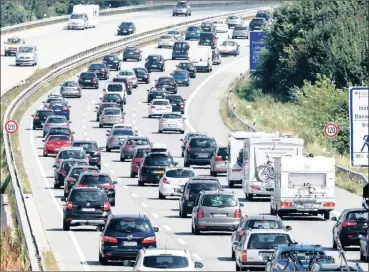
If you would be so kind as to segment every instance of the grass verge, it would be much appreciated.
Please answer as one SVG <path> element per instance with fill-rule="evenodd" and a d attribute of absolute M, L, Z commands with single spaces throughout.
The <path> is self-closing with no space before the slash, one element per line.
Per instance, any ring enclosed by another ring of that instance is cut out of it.
<path fill-rule="evenodd" d="M 47 271 L 60 271 L 60 270 L 57 263 L 56 259 L 52 251 L 50 250 L 43 252 L 43 254 L 45 269 Z"/>

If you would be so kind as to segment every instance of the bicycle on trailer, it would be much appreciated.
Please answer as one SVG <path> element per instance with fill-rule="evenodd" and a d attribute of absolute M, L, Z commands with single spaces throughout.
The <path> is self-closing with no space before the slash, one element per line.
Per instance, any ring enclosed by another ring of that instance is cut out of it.
<path fill-rule="evenodd" d="M 257 167 L 255 173 L 256 180 L 262 182 L 267 182 L 271 180 L 274 180 L 274 170 L 273 163 L 275 163 L 270 160 L 269 156 L 267 156 L 267 162 L 264 164 Z"/>

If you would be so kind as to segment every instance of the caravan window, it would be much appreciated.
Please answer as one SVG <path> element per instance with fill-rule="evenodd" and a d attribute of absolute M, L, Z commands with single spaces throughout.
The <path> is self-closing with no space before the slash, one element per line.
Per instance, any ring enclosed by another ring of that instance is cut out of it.
<path fill-rule="evenodd" d="M 237 163 L 241 168 L 243 165 L 243 150 L 242 148 L 239 152 L 237 159 Z"/>
<path fill-rule="evenodd" d="M 289 187 L 307 187 L 309 183 L 313 187 L 317 186 L 317 187 L 321 186 L 325 187 L 326 185 L 326 174 L 324 173 L 290 173 L 289 176 Z"/>

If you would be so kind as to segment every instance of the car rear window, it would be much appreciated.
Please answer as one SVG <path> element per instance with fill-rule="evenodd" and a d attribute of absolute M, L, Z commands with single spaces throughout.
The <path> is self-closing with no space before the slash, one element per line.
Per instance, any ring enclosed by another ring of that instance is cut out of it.
<path fill-rule="evenodd" d="M 107 197 L 104 191 L 88 191 L 76 190 L 72 190 L 72 192 L 70 198 L 71 201 L 86 202 L 103 202 L 107 201 Z"/>
<path fill-rule="evenodd" d="M 247 30 L 247 27 L 245 26 L 237 26 L 236 25 L 235 30 Z"/>
<path fill-rule="evenodd" d="M 105 115 L 121 115 L 121 113 L 120 109 L 105 109 L 104 112 Z"/>
<path fill-rule="evenodd" d="M 185 42 L 177 42 L 174 44 L 174 48 L 189 48 L 189 44 Z"/>
<path fill-rule="evenodd" d="M 113 130 L 113 131 L 112 135 L 116 136 L 121 135 L 132 135 L 132 136 L 134 135 L 132 130 L 124 129 L 125 130 L 118 129 L 120 130 Z"/>
<path fill-rule="evenodd" d="M 115 77 L 117 78 L 113 78 L 113 82 L 119 82 L 123 83 L 127 82 L 127 79 L 125 78 L 121 78 Z"/>
<path fill-rule="evenodd" d="M 164 98 L 170 100 L 168 101 L 182 102 L 183 100 L 184 99 L 180 96 L 167 96 Z"/>
<path fill-rule="evenodd" d="M 93 175 L 86 175 L 82 176 L 80 181 L 78 182 L 81 184 L 101 184 L 112 183 L 111 179 L 109 176 L 105 175 L 97 175 L 91 174 Z"/>
<path fill-rule="evenodd" d="M 46 103 L 59 102 L 63 102 L 64 100 L 65 99 L 59 97 L 57 98 L 48 98 L 46 102 Z"/>
<path fill-rule="evenodd" d="M 253 19 L 252 19 L 251 23 L 257 23 L 258 24 L 266 22 L 265 21 L 265 19 L 263 18 L 255 18 Z"/>
<path fill-rule="evenodd" d="M 161 59 L 159 56 L 148 56 L 148 61 L 157 61 Z"/>
<path fill-rule="evenodd" d="M 153 105 L 169 105 L 169 102 L 167 101 L 153 101 Z"/>
<path fill-rule="evenodd" d="M 53 118 L 48 118 L 47 123 L 54 123 L 58 124 L 62 123 L 66 123 L 66 119 L 64 118 L 57 118 L 51 117 Z"/>
<path fill-rule="evenodd" d="M 219 184 L 217 183 L 211 182 L 213 183 L 193 183 L 189 184 L 190 191 L 190 195 L 194 195 L 197 196 L 197 194 L 201 191 L 211 191 L 216 190 L 221 188 Z"/>
<path fill-rule="evenodd" d="M 109 84 L 107 88 L 108 91 L 111 92 L 122 92 L 123 90 L 123 86 L 120 84 Z"/>
<path fill-rule="evenodd" d="M 91 79 L 96 77 L 96 74 L 94 73 L 81 73 L 80 77 L 83 78 L 87 79 Z"/>
<path fill-rule="evenodd" d="M 236 196 L 234 195 L 218 194 L 220 195 L 206 195 L 203 197 L 201 205 L 207 207 L 234 207 L 238 206 L 238 201 Z"/>
<path fill-rule="evenodd" d="M 190 178 L 195 176 L 195 174 L 192 170 L 182 169 L 172 169 L 174 170 L 170 170 L 166 171 L 166 176 L 170 178 Z"/>
<path fill-rule="evenodd" d="M 229 16 L 228 19 L 239 19 L 239 17 L 235 16 Z"/>
<path fill-rule="evenodd" d="M 149 149 L 140 149 L 136 152 L 135 157 L 138 158 L 143 158 L 149 151 Z"/>
<path fill-rule="evenodd" d="M 75 142 L 71 145 L 74 147 L 82 147 L 87 151 L 91 151 L 89 152 L 96 151 L 98 150 L 98 147 L 96 143 L 77 142 Z"/>
<path fill-rule="evenodd" d="M 158 81 L 159 84 L 163 84 L 167 83 L 168 84 L 174 80 L 171 78 L 159 78 Z"/>
<path fill-rule="evenodd" d="M 66 170 L 67 170 L 68 173 L 70 169 L 75 165 L 87 165 L 87 163 L 85 162 L 69 161 L 67 162 L 63 162 L 61 166 L 61 169 Z"/>
<path fill-rule="evenodd" d="M 134 69 L 135 73 L 142 75 L 144 75 L 148 73 L 146 69 L 140 68 L 136 68 Z"/>
<path fill-rule="evenodd" d="M 174 162 L 172 158 L 166 155 L 162 154 L 153 154 L 148 156 L 147 156 L 145 160 L 145 165 L 152 166 L 166 166 L 171 164 Z"/>
<path fill-rule="evenodd" d="M 50 102 L 50 107 L 55 108 L 62 108 L 67 107 L 69 106 L 65 103 L 56 102 L 52 102 L 51 104 Z"/>
<path fill-rule="evenodd" d="M 72 158 L 77 159 L 83 159 L 85 155 L 84 152 L 77 150 L 66 150 L 61 152 L 59 158 L 64 159 L 68 159 Z"/>
<path fill-rule="evenodd" d="M 164 254 L 165 255 L 153 256 L 148 256 L 144 257 L 143 261 L 143 265 L 144 267 L 160 269 L 179 269 L 186 268 L 189 266 L 189 262 L 187 258 L 183 256 L 166 255 Z"/>
<path fill-rule="evenodd" d="M 105 65 L 103 64 L 92 64 L 92 66 L 91 64 L 89 68 L 92 69 L 100 69 L 105 68 Z"/>
<path fill-rule="evenodd" d="M 68 141 L 70 140 L 68 136 L 58 135 L 52 135 L 54 136 L 50 136 L 48 139 L 48 141 Z"/>
<path fill-rule="evenodd" d="M 311 250 L 297 249 L 292 249 L 294 250 L 289 250 L 282 252 L 280 256 L 283 258 L 281 259 L 287 259 L 293 254 L 298 260 L 304 264 L 309 264 L 311 260 L 315 257 L 318 257 L 318 259 L 323 259 L 325 258 L 325 254 L 323 251 L 319 250 L 309 251 Z"/>
<path fill-rule="evenodd" d="M 121 25 L 121 27 L 132 27 L 132 23 L 128 22 L 122 22 Z"/>
<path fill-rule="evenodd" d="M 144 145 L 148 145 L 151 143 L 147 140 L 149 139 L 129 139 L 126 144 L 129 145 L 138 145 L 136 146 Z"/>
<path fill-rule="evenodd" d="M 278 245 L 292 243 L 292 241 L 289 235 L 285 234 L 277 233 L 252 233 L 249 240 L 247 249 L 273 249 Z"/>
<path fill-rule="evenodd" d="M 220 148 L 219 148 L 217 152 L 217 156 L 219 156 L 224 157 L 228 155 L 228 148 L 226 147 L 222 147 Z"/>
<path fill-rule="evenodd" d="M 161 36 L 161 39 L 172 39 L 172 36 L 168 35 L 165 35 Z"/>
<path fill-rule="evenodd" d="M 58 127 L 54 127 L 50 129 L 49 134 L 70 134 L 71 132 L 69 128 Z"/>
<path fill-rule="evenodd" d="M 188 74 L 189 73 L 181 71 L 177 71 L 173 73 L 173 76 L 179 78 L 186 78 Z"/>
<path fill-rule="evenodd" d="M 132 76 L 133 75 L 133 71 L 129 71 L 125 70 L 126 71 L 120 71 L 119 74 L 121 76 Z"/>
<path fill-rule="evenodd" d="M 368 221 L 368 212 L 366 211 L 357 211 L 353 212 L 349 212 L 347 216 L 347 220 L 356 221 Z"/>
<path fill-rule="evenodd" d="M 165 114 L 161 117 L 164 119 L 182 119 L 182 116 L 178 114 Z"/>
<path fill-rule="evenodd" d="M 191 139 L 190 143 L 190 147 L 193 148 L 215 148 L 216 146 L 216 144 L 214 140 L 212 139 L 203 138 L 199 139 Z"/>
<path fill-rule="evenodd" d="M 279 221 L 273 220 L 250 220 L 248 224 L 247 225 L 248 228 L 255 229 L 282 229 L 284 228 L 283 224 Z"/>
<path fill-rule="evenodd" d="M 104 61 L 114 61 L 115 60 L 115 56 L 105 56 L 103 60 Z"/>
<path fill-rule="evenodd" d="M 90 168 L 92 169 L 87 168 L 87 170 L 84 170 L 84 168 L 77 168 L 73 169 L 70 175 L 72 177 L 76 179 L 78 179 L 82 172 L 83 173 L 87 172 L 90 173 L 98 173 L 99 171 L 98 169 L 94 169 Z"/>
<path fill-rule="evenodd" d="M 69 82 L 64 82 L 63 86 L 66 87 L 78 87 L 78 84 L 77 83 L 72 81 L 67 81 Z"/>
<path fill-rule="evenodd" d="M 104 96 L 103 101 L 113 101 L 120 100 L 121 98 L 120 94 L 107 94 L 105 95 Z"/>
<path fill-rule="evenodd" d="M 121 218 L 123 219 L 115 218 L 117 219 L 112 219 L 109 223 L 107 227 L 107 231 L 110 232 L 133 233 L 142 232 L 154 232 L 152 227 L 149 221 L 147 220 L 142 219 L 138 218 Z"/>

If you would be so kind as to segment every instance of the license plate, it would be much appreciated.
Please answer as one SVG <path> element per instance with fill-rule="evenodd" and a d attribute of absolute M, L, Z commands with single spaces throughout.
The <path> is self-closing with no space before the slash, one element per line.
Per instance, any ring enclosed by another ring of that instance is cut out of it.
<path fill-rule="evenodd" d="M 170 124 L 169 127 L 176 127 L 178 125 Z"/>
<path fill-rule="evenodd" d="M 162 96 L 156 96 L 156 98 L 162 98 Z"/>
<path fill-rule="evenodd" d="M 180 81 L 179 79 L 178 83 L 182 83 L 181 79 Z"/>
<path fill-rule="evenodd" d="M 153 172 L 153 173 L 158 174 L 162 174 L 165 172 L 161 170 L 156 170 L 154 171 Z"/>
<path fill-rule="evenodd" d="M 203 158 L 207 158 L 208 156 L 208 154 L 198 154 L 198 157 Z"/>
<path fill-rule="evenodd" d="M 157 65 L 152 65 L 152 67 L 157 67 Z"/>
<path fill-rule="evenodd" d="M 225 214 L 213 214 L 213 217 L 227 217 L 227 215 Z"/>
<path fill-rule="evenodd" d="M 133 55 L 135 53 L 133 52 L 129 52 L 130 55 Z"/>
<path fill-rule="evenodd" d="M 91 82 L 91 80 L 85 80 L 85 82 Z"/>
<path fill-rule="evenodd" d="M 60 109 L 55 109 L 54 111 L 58 112 L 62 111 Z"/>
<path fill-rule="evenodd" d="M 95 210 L 95 208 L 82 208 L 82 211 L 85 212 L 94 212 Z"/>
<path fill-rule="evenodd" d="M 271 257 L 272 255 L 272 253 L 261 253 L 261 256 L 264 257 Z"/>
<path fill-rule="evenodd" d="M 126 139 L 124 138 L 118 138 L 118 141 L 124 141 Z"/>
<path fill-rule="evenodd" d="M 114 199 L 115 198 L 108 198 L 109 202 L 112 202 Z"/>
<path fill-rule="evenodd" d="M 123 244 L 123 246 L 137 246 L 137 242 L 135 241 L 124 241 Z"/>

